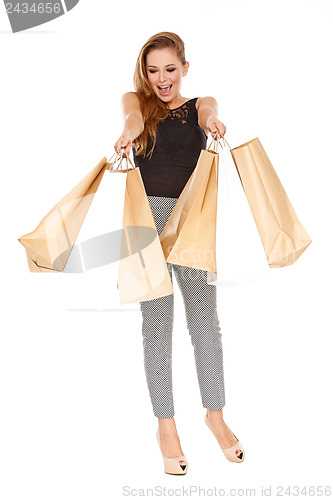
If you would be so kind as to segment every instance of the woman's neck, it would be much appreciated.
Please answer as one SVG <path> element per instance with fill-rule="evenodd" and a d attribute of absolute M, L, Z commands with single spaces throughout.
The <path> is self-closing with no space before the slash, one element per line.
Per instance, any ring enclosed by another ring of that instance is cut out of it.
<path fill-rule="evenodd" d="M 181 106 L 187 101 L 190 99 L 179 96 L 178 97 L 167 103 L 166 104 L 168 109 L 172 110 Z"/>

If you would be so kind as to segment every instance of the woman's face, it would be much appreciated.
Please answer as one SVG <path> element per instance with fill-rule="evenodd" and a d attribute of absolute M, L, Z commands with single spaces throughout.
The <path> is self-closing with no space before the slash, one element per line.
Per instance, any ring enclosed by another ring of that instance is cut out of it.
<path fill-rule="evenodd" d="M 186 75 L 188 70 L 189 64 L 187 61 L 184 67 L 173 48 L 162 48 L 160 49 L 153 49 L 147 54 L 146 61 L 147 75 L 150 85 L 157 96 L 164 102 L 169 104 L 178 99 L 182 82 L 182 77 Z M 160 88 L 166 86 L 165 90 Z"/>

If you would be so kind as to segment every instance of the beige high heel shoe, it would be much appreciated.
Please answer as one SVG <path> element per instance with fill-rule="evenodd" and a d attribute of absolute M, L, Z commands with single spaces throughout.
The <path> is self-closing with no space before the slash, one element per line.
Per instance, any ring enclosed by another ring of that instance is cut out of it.
<path fill-rule="evenodd" d="M 160 441 L 159 429 L 158 427 L 156 434 L 161 453 L 163 458 L 164 464 L 164 472 L 169 474 L 173 474 L 182 475 L 186 474 L 188 469 L 188 463 L 186 458 L 185 455 L 170 458 L 163 455 L 161 448 Z M 186 464 L 180 464 L 181 460 L 186 462 Z"/>
<path fill-rule="evenodd" d="M 232 433 L 237 440 L 237 443 L 231 447 L 227 448 L 224 448 L 224 449 L 220 446 L 225 456 L 229 461 L 239 463 L 244 461 L 245 457 L 245 452 L 244 448 L 242 444 L 235 435 L 236 434 Z M 207 413 L 206 411 L 205 418 L 205 422 L 213 434 L 215 434 L 214 433 L 210 425 L 210 424 Z"/>

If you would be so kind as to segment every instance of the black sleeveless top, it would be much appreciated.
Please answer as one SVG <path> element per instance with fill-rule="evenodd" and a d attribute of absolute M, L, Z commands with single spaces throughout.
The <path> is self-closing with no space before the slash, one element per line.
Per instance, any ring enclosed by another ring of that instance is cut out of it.
<path fill-rule="evenodd" d="M 187 101 L 179 107 L 169 111 L 169 116 L 164 120 L 158 123 L 156 133 L 156 144 L 153 152 L 151 158 L 135 155 L 135 148 L 132 147 L 135 165 L 140 167 L 140 172 L 142 177 L 146 192 L 148 196 L 160 196 L 178 198 L 185 185 L 192 173 L 197 163 L 201 150 L 207 147 L 207 136 L 205 132 L 198 124 L 198 116 L 196 108 L 196 102 L 198 97 Z M 150 136 L 148 140 L 147 153 L 149 152 L 153 143 Z"/>

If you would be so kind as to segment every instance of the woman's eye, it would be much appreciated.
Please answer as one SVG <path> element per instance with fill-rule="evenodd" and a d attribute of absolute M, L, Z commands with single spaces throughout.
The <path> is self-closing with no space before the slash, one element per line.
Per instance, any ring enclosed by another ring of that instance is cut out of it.
<path fill-rule="evenodd" d="M 175 71 L 175 68 L 171 69 L 166 70 L 169 72 L 171 72 Z M 149 70 L 150 73 L 156 73 L 156 70 Z"/>

